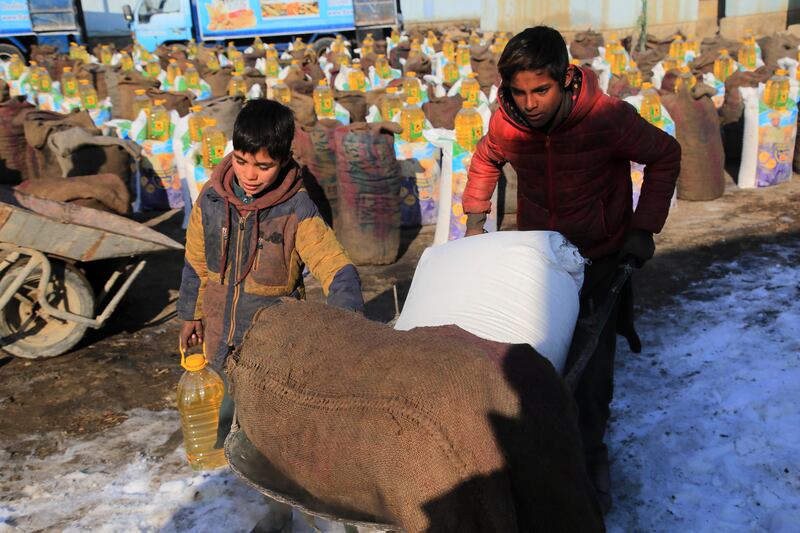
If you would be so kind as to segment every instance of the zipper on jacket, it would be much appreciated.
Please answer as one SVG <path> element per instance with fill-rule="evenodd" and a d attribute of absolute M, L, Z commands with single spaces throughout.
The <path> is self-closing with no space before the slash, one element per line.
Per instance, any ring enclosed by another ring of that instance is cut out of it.
<path fill-rule="evenodd" d="M 236 268 L 232 269 L 231 276 L 234 286 L 234 292 L 231 305 L 230 316 L 230 321 L 229 332 L 227 338 L 227 344 L 231 347 L 235 331 L 236 315 L 236 311 L 240 293 L 240 284 L 236 282 L 236 277 L 241 268 L 241 258 L 242 244 L 246 219 L 249 215 L 249 211 L 239 220 L 239 230 L 237 237 L 235 260 L 234 264 Z"/>
<path fill-rule="evenodd" d="M 228 227 L 223 226 L 221 232 L 222 236 L 221 249 L 221 254 L 226 254 L 227 252 L 228 228 Z M 221 285 L 225 285 L 225 272 L 221 271 L 220 274 L 220 281 Z M 221 259 L 221 263 L 223 262 Z"/>
<path fill-rule="evenodd" d="M 259 236 L 257 244 L 256 251 L 255 250 L 256 256 L 254 262 L 253 271 L 257 271 L 258 270 L 260 254 L 263 249 L 263 238 Z"/>
<path fill-rule="evenodd" d="M 550 230 L 554 230 L 556 225 L 555 202 L 555 185 L 553 181 L 552 164 L 550 138 L 547 134 L 546 139 L 547 165 L 548 193 L 548 207 L 549 211 L 548 220 L 548 226 Z"/>

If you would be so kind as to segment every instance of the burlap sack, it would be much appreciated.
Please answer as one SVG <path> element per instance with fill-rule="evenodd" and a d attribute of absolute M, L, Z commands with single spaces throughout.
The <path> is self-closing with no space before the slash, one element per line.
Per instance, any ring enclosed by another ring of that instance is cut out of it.
<path fill-rule="evenodd" d="M 54 46 L 50 45 L 31 45 L 29 58 L 32 60 L 34 60 L 41 64 L 42 64 L 49 60 L 58 53 L 58 48 Z"/>
<path fill-rule="evenodd" d="M 95 89 L 99 100 L 103 100 L 109 95 L 106 83 L 106 67 L 95 64 L 83 64 L 76 73 L 77 79 L 88 79 Z"/>
<path fill-rule="evenodd" d="M 253 50 L 252 52 L 248 52 L 244 53 L 245 65 L 248 68 L 255 68 L 255 65 L 258 59 L 266 57 L 266 50 L 262 49 L 261 51 Z"/>
<path fill-rule="evenodd" d="M 156 80 L 150 79 L 143 76 L 137 72 L 130 71 L 117 73 L 117 86 L 119 105 L 119 109 L 112 108 L 112 117 L 130 120 L 134 120 L 133 111 L 133 104 L 135 96 L 135 90 L 142 89 L 146 90 L 159 87 L 161 83 Z"/>
<path fill-rule="evenodd" d="M 63 178 L 52 178 L 27 181 L 15 188 L 32 195 L 51 200 L 75 204 L 121 215 L 127 215 L 131 213 L 130 195 L 126 184 L 119 176 L 112 174 L 101 174 L 97 175 L 81 176 Z"/>
<path fill-rule="evenodd" d="M 338 228 L 338 196 L 336 176 L 336 157 L 334 135 L 334 130 L 342 125 L 339 121 L 328 119 L 322 119 L 312 126 L 301 127 L 297 128 L 293 145 L 294 156 L 302 168 L 304 184 L 309 195 L 318 207 L 323 218 L 331 227 Z"/>
<path fill-rule="evenodd" d="M 199 71 L 202 79 L 208 83 L 211 89 L 212 95 L 215 98 L 227 95 L 229 82 L 232 76 L 233 69 L 229 66 L 223 67 L 212 71 L 204 66 Z"/>
<path fill-rule="evenodd" d="M 84 111 L 67 114 L 39 110 L 29 112 L 25 117 L 24 124 L 25 138 L 28 144 L 26 153 L 28 168 L 32 174 L 26 177 L 31 179 L 58 178 L 64 176 L 56 155 L 47 145 L 48 136 L 56 132 L 76 128 L 84 129 L 94 135 L 101 135 L 101 131 L 95 126 L 88 112 Z"/>
<path fill-rule="evenodd" d="M 488 95 L 490 88 L 494 85 L 500 86 L 501 81 L 495 58 L 488 46 L 479 46 L 473 45 L 471 48 L 471 67 L 482 90 Z"/>
<path fill-rule="evenodd" d="M 591 59 L 599 55 L 599 51 L 598 47 L 604 45 L 604 39 L 602 34 L 590 30 L 576 33 L 569 45 L 570 53 L 573 58 L 582 59 Z"/>
<path fill-rule="evenodd" d="M 28 178 L 29 174 L 25 156 L 27 144 L 24 131 L 24 120 L 26 115 L 36 109 L 33 105 L 28 102 L 24 96 L 19 96 L 0 103 L 0 183 L 7 184 L 14 184 Z"/>
<path fill-rule="evenodd" d="M 744 110 L 744 106 L 739 89 L 739 87 L 757 87 L 759 82 L 764 83 L 771 77 L 774 69 L 764 66 L 752 72 L 746 71 L 738 71 L 732 74 L 725 82 L 725 98 L 719 113 L 722 125 L 738 122 L 742 118 Z"/>
<path fill-rule="evenodd" d="M 284 84 L 294 92 L 309 95 L 313 94 L 314 83 L 304 75 L 306 74 L 302 70 L 297 71 L 290 69 L 287 76 L 284 80 Z"/>
<path fill-rule="evenodd" d="M 118 86 L 119 80 L 119 76 L 122 72 L 121 67 L 119 65 L 111 67 L 107 67 L 105 70 L 105 83 L 111 102 L 111 110 L 112 118 L 120 118 L 119 114 L 121 106 L 121 94 Z"/>
<path fill-rule="evenodd" d="M 221 97 L 208 100 L 198 101 L 197 104 L 203 106 L 203 113 L 208 117 L 217 120 L 217 128 L 225 134 L 227 139 L 231 140 L 235 121 L 244 104 L 244 98 L 240 96 L 223 96 Z"/>
<path fill-rule="evenodd" d="M 339 217 L 340 223 L 336 234 L 355 264 L 391 264 L 397 259 L 400 242 L 400 186 L 401 172 L 395 156 L 394 133 L 402 130 L 396 123 L 365 124 L 361 123 L 338 128 L 334 133 L 336 154 Z"/>
<path fill-rule="evenodd" d="M 293 112 L 296 123 L 301 126 L 312 126 L 318 121 L 315 113 L 313 100 L 312 96 L 294 91 L 292 91 L 292 96 L 288 106 Z"/>
<path fill-rule="evenodd" d="M 395 69 L 402 69 L 403 67 L 400 61 L 400 59 L 406 60 L 410 51 L 410 45 L 408 41 L 403 41 L 393 48 L 389 54 L 389 62 L 391 67 Z"/>
<path fill-rule="evenodd" d="M 356 314 L 316 303 L 289 302 L 258 311 L 239 351 L 228 358 L 227 368 L 239 426 L 259 453 L 259 463 L 273 474 L 265 487 L 313 510 L 344 518 L 392 524 L 409 533 L 434 532 L 470 533 L 539 531 L 554 532 L 603 532 L 602 517 L 585 470 L 574 403 L 569 392 L 548 361 L 526 345 L 509 345 L 483 340 L 453 326 L 397 331 Z"/>
<path fill-rule="evenodd" d="M 10 91 L 8 83 L 4 80 L 0 80 L 0 102 L 5 102 L 9 100 L 10 96 Z"/>
<path fill-rule="evenodd" d="M 244 73 L 244 79 L 249 92 L 253 86 L 257 85 L 260 87 L 262 98 L 266 98 L 267 93 L 266 78 L 256 68 L 247 68 Z"/>
<path fill-rule="evenodd" d="M 741 43 L 734 41 L 730 41 L 720 36 L 715 36 L 717 37 L 704 39 L 701 44 L 701 55 L 695 58 L 690 65 L 693 71 L 700 73 L 712 73 L 715 60 L 719 57 L 719 51 L 724 49 L 728 51 L 729 55 L 735 59 Z"/>
<path fill-rule="evenodd" d="M 639 89 L 637 88 L 631 87 L 626 76 L 622 75 L 613 75 L 609 83 L 607 94 L 616 98 L 623 99 L 629 96 L 635 95 L 639 93 Z"/>
<path fill-rule="evenodd" d="M 196 62 L 195 66 L 200 70 L 206 69 L 206 66 L 209 60 L 216 56 L 220 52 L 221 48 L 220 46 L 207 47 L 207 46 L 198 45 L 197 49 L 196 58 Z"/>
<path fill-rule="evenodd" d="M 162 104 L 168 111 L 175 110 L 181 117 L 188 114 L 196 96 L 190 91 L 182 91 L 178 92 L 168 91 L 164 91 L 154 88 L 149 88 L 147 94 L 153 102 L 159 99 L 166 101 Z"/>
<path fill-rule="evenodd" d="M 423 54 L 414 59 L 407 61 L 403 66 L 403 73 L 414 72 L 419 76 L 427 74 L 431 74 L 432 70 L 431 61 L 429 57 Z"/>
<path fill-rule="evenodd" d="M 421 105 L 426 117 L 434 128 L 442 128 L 450 130 L 454 129 L 454 124 L 455 116 L 462 107 L 463 99 L 459 94 L 450 97 L 446 96 L 442 97 L 431 96 L 428 102 Z"/>
<path fill-rule="evenodd" d="M 713 200 L 723 195 L 725 187 L 724 153 L 717 112 L 711 98 L 716 93 L 715 89 L 699 82 L 690 92 L 682 88 L 677 93 L 671 92 L 662 95 L 662 102 L 675 123 L 677 139 L 681 146 L 681 163 L 677 186 L 678 199 L 697 201 Z"/>
<path fill-rule="evenodd" d="M 632 57 L 636 62 L 638 67 L 642 73 L 643 81 L 650 81 L 652 78 L 652 70 L 658 62 L 664 58 L 658 50 L 651 49 L 643 52 L 639 52 L 635 50 L 632 53 Z"/>
<path fill-rule="evenodd" d="M 758 44 L 761 49 L 762 58 L 766 66 L 777 67 L 777 60 L 784 58 L 790 58 L 796 60 L 798 56 L 798 45 L 800 45 L 800 38 L 790 33 L 775 33 L 771 35 L 757 39 Z"/>
<path fill-rule="evenodd" d="M 340 104 L 348 110 L 350 114 L 350 123 L 363 122 L 366 120 L 367 108 L 366 93 L 358 91 L 340 91 L 334 88 L 334 97 L 336 102 Z"/>
<path fill-rule="evenodd" d="M 448 37 L 454 42 L 457 43 L 460 39 L 465 41 L 469 39 L 469 32 L 462 27 L 454 26 L 450 26 L 443 30 L 441 36 L 441 41 Z"/>

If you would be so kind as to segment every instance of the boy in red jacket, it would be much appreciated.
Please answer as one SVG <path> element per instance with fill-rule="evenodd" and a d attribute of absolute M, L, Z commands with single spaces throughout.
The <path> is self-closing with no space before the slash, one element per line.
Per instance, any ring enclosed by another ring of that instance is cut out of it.
<path fill-rule="evenodd" d="M 553 28 L 541 26 L 524 30 L 509 41 L 497 65 L 503 82 L 499 94 L 500 106 L 491 119 L 487 134 L 479 143 L 472 160 L 463 199 L 464 211 L 468 214 L 467 236 L 482 233 L 492 194 L 504 164 L 509 162 L 518 174 L 518 203 L 517 224 L 519 230 L 556 230 L 569 239 L 591 263 L 586 268 L 581 297 L 581 317 L 589 314 L 605 300 L 619 264 L 632 258 L 638 268 L 654 255 L 653 233 L 658 233 L 665 223 L 680 167 L 680 146 L 675 139 L 643 119 L 632 105 L 602 93 L 593 70 L 570 65 L 564 38 Z M 618 324 L 617 313 L 613 313 L 575 392 L 587 466 L 604 512 L 611 506 L 608 454 L 604 437 L 613 390 L 613 365 Z M 631 160 L 645 165 L 643 186 L 636 211 L 632 209 Z M 632 294 L 628 289 L 628 299 L 618 303 L 618 310 L 632 309 Z M 635 350 L 638 342 L 630 322 L 627 332 Z"/>

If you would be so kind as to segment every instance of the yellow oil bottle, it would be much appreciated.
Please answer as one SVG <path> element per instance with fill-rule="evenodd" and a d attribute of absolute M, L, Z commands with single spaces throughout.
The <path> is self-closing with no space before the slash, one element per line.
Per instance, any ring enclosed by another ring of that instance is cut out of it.
<path fill-rule="evenodd" d="M 345 52 L 341 52 L 334 55 L 333 62 L 341 67 L 341 66 L 350 67 L 351 65 L 351 60 L 349 55 Z"/>
<path fill-rule="evenodd" d="M 91 109 L 96 109 L 98 104 L 98 96 L 96 90 L 91 84 L 89 80 L 83 79 L 79 79 L 79 92 L 84 109 L 88 110 Z"/>
<path fill-rule="evenodd" d="M 306 45 L 301 37 L 296 37 L 292 44 L 293 51 L 304 51 L 306 47 Z"/>
<path fill-rule="evenodd" d="M 416 98 L 418 101 L 421 100 L 422 88 L 420 82 L 416 76 L 416 72 L 408 70 L 402 80 L 402 90 L 406 101 L 412 98 Z"/>
<path fill-rule="evenodd" d="M 134 68 L 134 63 L 132 58 L 128 52 L 122 51 L 120 54 L 120 68 L 124 71 L 132 71 Z"/>
<path fill-rule="evenodd" d="M 273 93 L 273 99 L 287 106 L 292 100 L 292 96 L 290 88 L 286 84 L 279 82 L 272 87 Z"/>
<path fill-rule="evenodd" d="M 253 47 L 254 51 L 260 52 L 260 51 L 264 50 L 264 44 L 260 37 L 261 36 L 256 36 L 252 44 L 252 49 Z"/>
<path fill-rule="evenodd" d="M 158 78 L 161 73 L 161 67 L 159 59 L 156 57 L 149 59 L 146 65 L 146 72 L 147 76 L 154 79 Z"/>
<path fill-rule="evenodd" d="M 217 123 L 216 119 L 208 118 L 205 122 L 205 127 L 203 131 L 202 144 L 202 165 L 208 169 L 212 169 L 223 159 L 227 140 L 224 133 L 216 129 Z"/>
<path fill-rule="evenodd" d="M 143 110 L 148 118 L 152 107 L 151 99 L 146 95 L 146 89 L 134 89 L 133 114 L 134 119 L 138 118 L 139 115 Z"/>
<path fill-rule="evenodd" d="M 198 47 L 196 42 L 194 38 L 191 38 L 187 46 L 188 57 L 192 59 L 196 58 Z"/>
<path fill-rule="evenodd" d="M 153 106 L 150 110 L 147 123 L 147 138 L 152 140 L 165 141 L 169 138 L 170 130 L 170 120 L 169 113 L 163 105 L 166 101 L 162 99 L 158 99 L 154 101 Z"/>
<path fill-rule="evenodd" d="M 246 97 L 247 93 L 247 86 L 245 81 L 243 77 L 238 74 L 234 74 L 231 78 L 228 85 L 228 96 L 239 96 Z"/>
<path fill-rule="evenodd" d="M 400 124 L 403 129 L 400 137 L 407 142 L 418 142 L 423 140 L 423 130 L 425 121 L 425 117 L 424 113 L 418 104 L 419 98 L 412 97 L 407 99 L 407 103 L 403 108 L 400 115 Z"/>
<path fill-rule="evenodd" d="M 640 108 L 640 115 L 652 124 L 657 125 L 661 122 L 661 104 L 660 97 L 657 90 L 648 82 L 642 83 L 642 93 L 643 99 Z"/>
<path fill-rule="evenodd" d="M 786 109 L 789 104 L 789 97 L 790 83 L 787 75 L 787 71 L 783 69 L 777 69 L 774 74 L 767 82 L 764 90 L 763 97 L 764 103 L 770 108 L 778 110 Z"/>
<path fill-rule="evenodd" d="M 70 42 L 69 45 L 69 49 L 68 54 L 70 59 L 78 59 L 78 46 L 76 42 Z"/>
<path fill-rule="evenodd" d="M 715 78 L 724 83 L 736 69 L 736 65 L 734 60 L 728 53 L 728 49 L 721 49 L 718 56 L 715 60 L 713 66 L 713 73 Z"/>
<path fill-rule="evenodd" d="M 380 110 L 381 116 L 384 121 L 392 121 L 396 113 L 400 112 L 403 107 L 403 99 L 399 96 L 397 87 L 387 87 L 385 96 L 381 102 Z"/>
<path fill-rule="evenodd" d="M 226 56 L 230 59 L 237 49 L 236 48 L 233 41 L 229 41 L 227 46 L 226 49 Z"/>
<path fill-rule="evenodd" d="M 110 65 L 112 61 L 113 56 L 113 52 L 110 46 L 105 44 L 100 46 L 100 60 L 103 65 Z"/>
<path fill-rule="evenodd" d="M 685 53 L 693 53 L 694 57 L 698 57 L 701 53 L 701 42 L 697 39 L 695 35 L 689 35 L 685 41 Z"/>
<path fill-rule="evenodd" d="M 742 40 L 742 45 L 738 52 L 738 61 L 746 70 L 755 70 L 757 63 L 757 53 L 755 39 L 752 35 L 752 30 L 745 30 L 745 36 Z"/>
<path fill-rule="evenodd" d="M 455 118 L 455 130 L 456 142 L 465 150 L 472 152 L 483 135 L 483 120 L 472 102 L 465 100 L 462 105 Z"/>
<path fill-rule="evenodd" d="M 612 52 L 611 57 L 610 65 L 612 74 L 617 75 L 623 75 L 625 71 L 628 61 L 627 56 L 623 48 L 619 47 Z"/>
<path fill-rule="evenodd" d="M 353 61 L 352 68 L 348 74 L 348 79 L 349 89 L 352 91 L 366 92 L 366 78 L 361 66 L 361 61 L 357 59 Z"/>
<path fill-rule="evenodd" d="M 203 138 L 203 131 L 205 127 L 206 117 L 203 111 L 203 107 L 198 105 L 190 107 L 191 114 L 188 120 L 189 133 L 191 142 L 201 143 Z"/>
<path fill-rule="evenodd" d="M 38 90 L 39 86 L 39 81 L 41 73 L 39 68 L 38 61 L 32 59 L 29 64 L 29 83 L 33 89 Z"/>
<path fill-rule="evenodd" d="M 429 30 L 426 35 L 426 42 L 427 40 L 429 46 L 433 48 L 437 44 L 439 43 L 439 40 L 435 33 L 431 30 Z"/>
<path fill-rule="evenodd" d="M 217 468 L 225 465 L 226 461 L 223 448 L 214 448 L 216 443 L 220 409 L 224 393 L 224 383 L 218 373 L 208 366 L 204 354 L 194 354 L 186 356 L 181 348 L 181 365 L 185 370 L 179 381 L 177 389 L 177 405 L 180 416 L 186 454 L 191 468 L 196 471 Z"/>
<path fill-rule="evenodd" d="M 697 81 L 695 77 L 688 66 L 684 66 L 680 68 L 680 72 L 674 83 L 674 91 L 677 95 L 677 93 L 682 90 L 689 90 L 696 85 Z"/>
<path fill-rule="evenodd" d="M 451 86 L 457 82 L 460 77 L 460 72 L 457 66 L 454 62 L 449 62 L 444 65 L 443 70 L 443 81 Z"/>
<path fill-rule="evenodd" d="M 375 40 L 370 32 L 362 41 L 361 46 L 361 51 L 360 53 L 361 57 L 366 57 L 366 56 L 374 53 L 374 46 Z"/>
<path fill-rule="evenodd" d="M 11 80 L 15 80 L 19 79 L 22 74 L 24 70 L 24 65 L 19 55 L 15 54 L 11 57 L 8 68 L 8 74 Z"/>
<path fill-rule="evenodd" d="M 482 42 L 481 36 L 475 31 L 473 30 L 470 32 L 469 43 L 472 46 L 481 46 Z"/>
<path fill-rule="evenodd" d="M 207 68 L 212 71 L 216 71 L 221 68 L 220 64 L 219 59 L 216 54 L 210 54 L 206 62 Z"/>
<path fill-rule="evenodd" d="M 476 74 L 471 72 L 462 81 L 459 93 L 464 100 L 470 102 L 475 106 L 477 106 L 479 102 L 479 96 L 481 89 L 476 77 Z"/>
<path fill-rule="evenodd" d="M 470 58 L 470 48 L 465 41 L 461 40 L 458 45 L 456 55 L 456 64 L 460 67 L 465 67 L 471 65 Z"/>
<path fill-rule="evenodd" d="M 278 50 L 271 44 L 267 44 L 265 50 L 265 57 L 268 59 L 273 59 L 277 60 L 278 58 Z"/>
<path fill-rule="evenodd" d="M 341 54 L 345 52 L 345 44 L 342 34 L 337 34 L 334 40 L 331 44 L 331 51 L 335 54 Z"/>
<path fill-rule="evenodd" d="M 325 79 L 322 79 L 314 90 L 313 95 L 314 109 L 318 119 L 329 118 L 335 118 L 335 106 L 333 92 Z"/>
<path fill-rule="evenodd" d="M 401 35 L 397 28 L 392 28 L 391 32 L 390 33 L 390 41 L 395 45 L 399 43 L 401 36 Z"/>
<path fill-rule="evenodd" d="M 200 87 L 200 77 L 198 71 L 192 63 L 188 63 L 186 69 L 184 73 L 184 77 L 187 87 L 196 89 Z"/>
<path fill-rule="evenodd" d="M 40 70 L 39 82 L 38 87 L 40 92 L 46 93 L 50 93 L 52 89 L 52 79 L 48 71 L 45 67 L 41 67 Z"/>
<path fill-rule="evenodd" d="M 78 93 L 78 79 L 72 71 L 72 67 L 67 66 L 63 68 L 61 80 L 61 84 L 62 92 L 65 97 L 75 97 Z"/>
<path fill-rule="evenodd" d="M 409 53 L 407 57 L 407 62 L 420 60 L 422 56 L 421 45 L 418 39 L 414 38 L 411 43 Z"/>
<path fill-rule="evenodd" d="M 664 69 L 665 73 L 671 70 L 678 70 L 682 67 L 684 63 L 681 58 L 674 56 L 668 56 L 662 61 L 662 65 Z"/>
<path fill-rule="evenodd" d="M 278 59 L 274 57 L 268 57 L 265 61 L 265 77 L 270 78 L 277 78 L 280 73 L 280 65 Z"/>
<path fill-rule="evenodd" d="M 447 36 L 442 43 L 442 53 L 445 58 L 448 62 L 455 62 L 456 52 L 456 46 L 454 42 Z"/>
<path fill-rule="evenodd" d="M 392 75 L 391 71 L 391 67 L 385 55 L 386 54 L 378 54 L 377 58 L 374 65 L 375 71 L 379 78 L 385 80 L 390 79 Z"/>
<path fill-rule="evenodd" d="M 604 59 L 607 63 L 611 64 L 613 52 L 622 46 L 619 41 L 616 33 L 612 33 L 605 47 Z"/>
<path fill-rule="evenodd" d="M 686 46 L 685 42 L 683 38 L 680 34 L 675 34 L 672 41 L 669 46 L 668 55 L 677 58 L 684 59 L 686 52 Z"/>
<path fill-rule="evenodd" d="M 628 67 L 625 72 L 626 77 L 628 81 L 629 86 L 633 88 L 640 88 L 642 84 L 642 73 L 635 61 L 631 60 Z"/>
<path fill-rule="evenodd" d="M 174 85 L 178 77 L 182 75 L 180 67 L 178 64 L 176 59 L 169 59 L 169 63 L 167 69 L 167 80 L 170 86 Z"/>
<path fill-rule="evenodd" d="M 244 73 L 245 69 L 245 59 L 243 53 L 240 51 L 235 49 L 229 53 L 228 58 L 233 68 L 234 72 L 240 74 Z"/>

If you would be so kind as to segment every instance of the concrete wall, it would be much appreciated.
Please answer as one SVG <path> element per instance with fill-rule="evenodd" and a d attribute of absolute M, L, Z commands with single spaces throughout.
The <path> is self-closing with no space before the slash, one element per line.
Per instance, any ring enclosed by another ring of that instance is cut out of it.
<path fill-rule="evenodd" d="M 796 0 L 726 0 L 724 17 L 720 21 L 720 33 L 727 38 L 737 39 L 744 35 L 745 29 L 750 29 L 757 35 L 766 35 L 786 29 L 788 25 L 800 22 L 800 3 Z"/>

